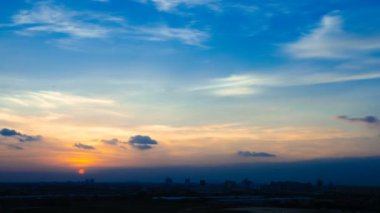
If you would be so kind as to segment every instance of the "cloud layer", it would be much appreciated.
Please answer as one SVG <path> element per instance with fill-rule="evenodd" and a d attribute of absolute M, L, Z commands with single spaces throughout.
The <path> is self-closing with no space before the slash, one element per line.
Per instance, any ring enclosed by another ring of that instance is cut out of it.
<path fill-rule="evenodd" d="M 71 10 L 61 6 L 54 5 L 49 2 L 41 2 L 36 4 L 36 6 L 30 10 L 23 10 L 14 16 L 13 17 L 13 24 L 17 26 L 23 26 L 23 29 L 17 32 L 24 35 L 32 35 L 38 33 L 57 33 L 66 35 L 73 38 L 104 38 L 110 36 L 116 29 L 112 27 L 107 27 L 103 24 L 115 24 L 119 25 L 123 23 L 123 19 L 118 17 L 105 15 L 103 14 L 87 12 L 79 12 Z"/>
<path fill-rule="evenodd" d="M 58 45 L 68 45 L 76 41 L 86 39 L 93 39 L 122 38 L 135 39 L 149 41 L 178 41 L 186 45 L 203 46 L 203 42 L 209 37 L 207 33 L 196 29 L 176 27 L 170 27 L 164 24 L 158 25 L 135 25 L 127 24 L 127 21 L 122 17 L 114 16 L 98 12 L 84 11 L 77 11 L 58 5 L 53 5 L 50 1 L 36 3 L 33 8 L 26 10 L 22 10 L 12 17 L 12 23 L 7 25 L 9 27 L 14 27 L 19 35 L 27 36 L 31 36 L 43 34 L 53 34 L 52 40 Z M 177 4 L 162 2 L 156 2 L 164 8 L 170 8 Z M 194 4 L 189 1 L 185 4 Z M 59 36 L 54 37 L 54 33 Z"/>
<path fill-rule="evenodd" d="M 276 155 L 270 153 L 262 152 L 243 151 L 238 151 L 237 154 L 238 156 L 243 157 L 261 158 L 269 158 L 276 157 Z"/>
<path fill-rule="evenodd" d="M 18 145 L 13 144 L 9 144 L 7 145 L 8 149 L 13 150 L 23 150 L 24 148 Z"/>
<path fill-rule="evenodd" d="M 149 2 L 154 4 L 159 11 L 164 11 L 166 12 L 171 11 L 180 6 L 190 7 L 199 6 L 212 6 L 213 3 L 216 3 L 220 1 L 221 0 L 141 0 L 139 1 L 143 3 L 147 3 Z"/>
<path fill-rule="evenodd" d="M 104 106 L 110 106 L 114 104 L 113 100 L 97 98 L 86 97 L 86 96 L 75 95 L 68 93 L 53 91 L 36 91 L 34 92 L 27 92 L 21 93 L 11 94 L 0 96 L 0 99 L 6 100 L 7 102 L 15 104 L 21 106 L 26 107 L 49 108 L 55 108 L 71 106 L 91 105 Z"/>

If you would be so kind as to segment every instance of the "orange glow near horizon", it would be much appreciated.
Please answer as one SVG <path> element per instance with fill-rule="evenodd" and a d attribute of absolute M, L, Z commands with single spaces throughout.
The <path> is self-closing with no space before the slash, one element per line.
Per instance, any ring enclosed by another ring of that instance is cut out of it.
<path fill-rule="evenodd" d="M 78 174 L 80 175 L 84 175 L 86 173 L 85 169 L 82 169 L 82 168 L 78 170 Z"/>
<path fill-rule="evenodd" d="M 71 157 L 73 158 L 68 158 L 64 160 L 69 163 L 69 166 L 76 167 L 84 167 L 91 166 L 95 163 L 95 159 L 91 157 Z"/>

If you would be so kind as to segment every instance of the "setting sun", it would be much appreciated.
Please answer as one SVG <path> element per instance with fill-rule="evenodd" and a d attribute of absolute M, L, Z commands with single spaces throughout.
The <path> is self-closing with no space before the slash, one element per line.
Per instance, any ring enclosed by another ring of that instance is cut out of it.
<path fill-rule="evenodd" d="M 86 173 L 85 169 L 79 169 L 78 172 L 79 175 L 84 175 Z"/>

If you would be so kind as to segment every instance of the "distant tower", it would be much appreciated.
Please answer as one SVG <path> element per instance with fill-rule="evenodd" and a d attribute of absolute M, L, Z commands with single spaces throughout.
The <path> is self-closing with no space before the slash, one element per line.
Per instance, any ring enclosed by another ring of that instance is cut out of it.
<path fill-rule="evenodd" d="M 318 178 L 317 183 L 316 185 L 318 189 L 322 189 L 324 184 L 323 185 L 323 180 L 321 179 L 319 179 Z"/>
<path fill-rule="evenodd" d="M 328 184 L 328 190 L 330 190 L 330 191 L 334 189 L 334 185 L 333 182 L 330 181 Z"/>
<path fill-rule="evenodd" d="M 252 181 L 247 178 L 245 178 L 242 182 L 243 187 L 247 189 L 251 188 L 252 184 L 253 185 Z"/>
<path fill-rule="evenodd" d="M 173 183 L 173 182 L 172 178 L 167 177 L 165 180 L 165 184 L 168 185 L 172 185 Z"/>
<path fill-rule="evenodd" d="M 186 178 L 185 181 L 185 185 L 190 185 L 191 182 L 189 178 Z"/>
<path fill-rule="evenodd" d="M 206 186 L 206 180 L 202 179 L 200 181 L 200 186 Z"/>

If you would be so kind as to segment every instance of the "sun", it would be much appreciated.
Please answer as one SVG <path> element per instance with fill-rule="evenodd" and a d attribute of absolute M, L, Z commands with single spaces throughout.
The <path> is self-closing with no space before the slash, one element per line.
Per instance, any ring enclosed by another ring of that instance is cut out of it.
<path fill-rule="evenodd" d="M 78 174 L 80 175 L 84 175 L 86 173 L 85 169 L 82 168 L 78 170 Z"/>

